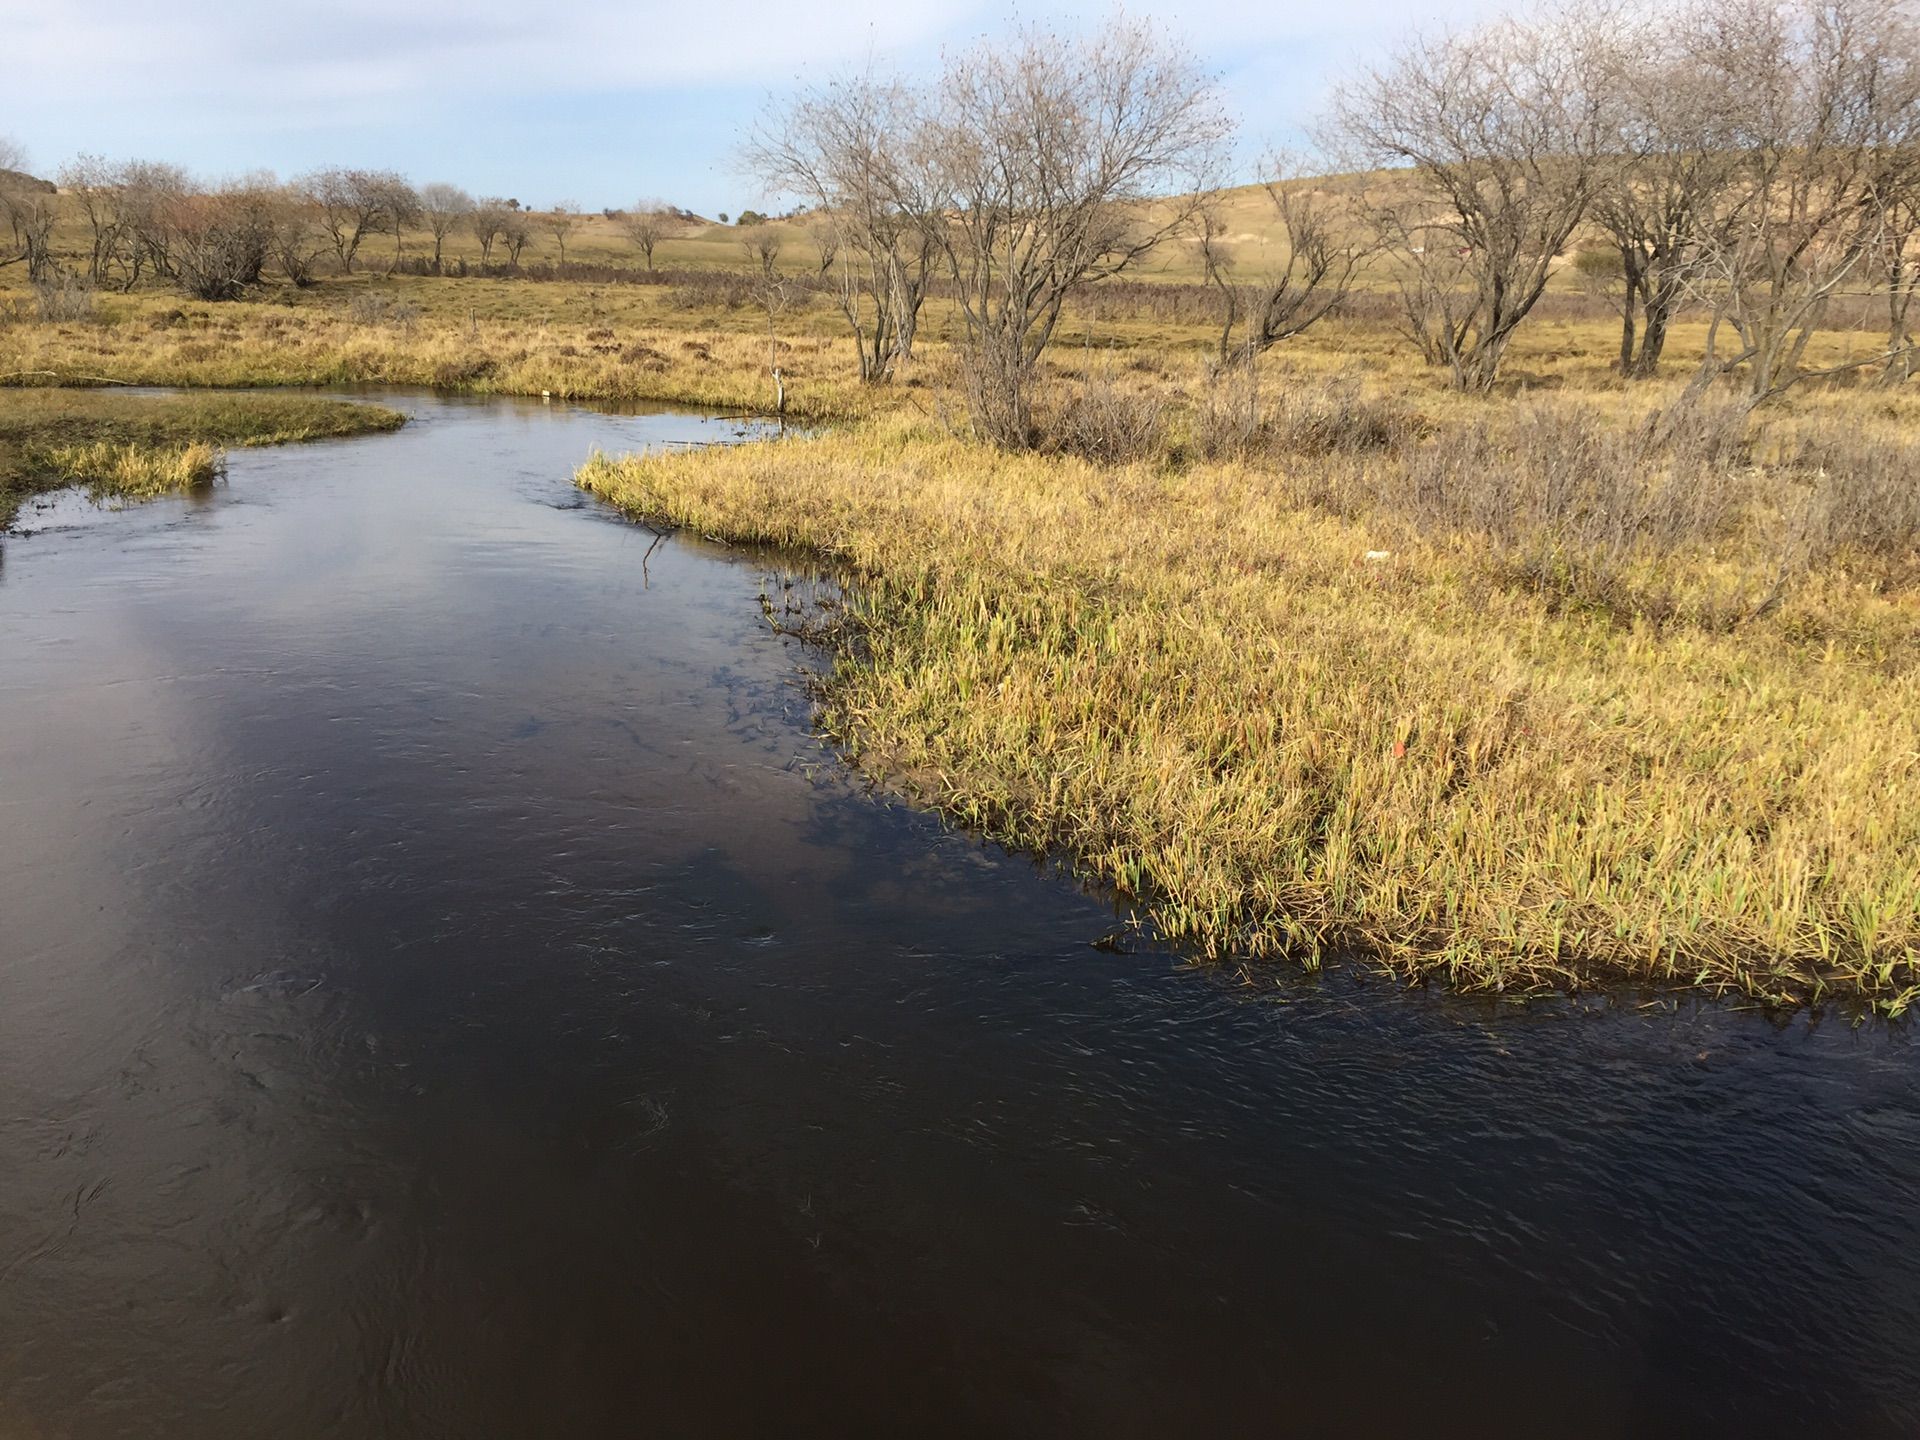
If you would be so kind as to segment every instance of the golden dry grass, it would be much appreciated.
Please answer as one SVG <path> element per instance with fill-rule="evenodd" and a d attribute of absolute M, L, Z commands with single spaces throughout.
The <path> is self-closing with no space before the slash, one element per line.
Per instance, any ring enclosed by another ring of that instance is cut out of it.
<path fill-rule="evenodd" d="M 825 725 L 863 765 L 960 821 L 1019 847 L 1057 852 L 1139 901 L 1156 931 L 1217 958 L 1286 952 L 1314 965 L 1329 947 L 1358 942 L 1398 971 L 1491 988 L 1619 974 L 1799 1001 L 1839 991 L 1903 1010 L 1920 989 L 1920 667 L 1796 635 L 1838 608 L 1862 625 L 1911 638 L 1920 619 L 1916 598 L 1810 586 L 1773 625 L 1730 633 L 1652 629 L 1491 581 L 1471 547 L 1412 538 L 1388 517 L 1337 518 L 1298 500 L 1299 477 L 1244 463 L 1099 467 L 1069 458 L 1001 455 L 907 417 L 767 448 L 592 461 L 579 482 L 623 508 L 716 535 L 814 550 L 846 567 L 858 622 L 823 693 Z M 1367 560 L 1391 536 L 1391 559 Z"/>

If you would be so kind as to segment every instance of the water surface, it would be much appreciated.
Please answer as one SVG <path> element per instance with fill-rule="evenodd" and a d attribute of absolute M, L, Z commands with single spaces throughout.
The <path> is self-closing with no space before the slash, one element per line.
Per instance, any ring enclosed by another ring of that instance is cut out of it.
<path fill-rule="evenodd" d="M 1157 953 L 1107 954 L 1112 908 L 1059 876 L 866 795 L 809 733 L 799 651 L 760 619 L 761 567 L 693 540 L 659 546 L 569 487 L 587 451 L 727 436 L 697 418 L 398 397 L 416 420 L 399 435 L 234 455 L 230 481 L 210 495 L 100 516 L 71 503 L 27 514 L 0 561 L 0 1436 L 647 1435 L 1910 1435 L 1920 1428 L 1920 1084 L 1903 1030 L 1630 999 L 1523 1007 L 1341 979 L 1244 985 Z"/>

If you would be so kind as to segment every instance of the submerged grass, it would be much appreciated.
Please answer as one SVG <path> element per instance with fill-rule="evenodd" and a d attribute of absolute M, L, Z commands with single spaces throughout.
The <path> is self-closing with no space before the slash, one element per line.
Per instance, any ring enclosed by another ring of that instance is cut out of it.
<path fill-rule="evenodd" d="M 382 407 L 308 396 L 266 395 L 137 395 L 108 390 L 0 389 L 0 529 L 11 523 L 23 499 L 34 493 L 79 484 L 99 494 L 143 498 L 184 490 L 213 478 L 223 465 L 223 447 L 265 445 L 390 430 L 405 422 L 401 413 Z"/>
<path fill-rule="evenodd" d="M 1486 988 L 1577 982 L 1604 973 L 1721 988 L 1789 1002 L 1845 993 L 1899 1012 L 1920 993 L 1920 604 L 1874 575 L 1809 577 L 1755 623 L 1721 628 L 1627 617 L 1506 574 L 1476 536 L 1421 531 L 1327 484 L 1327 466 L 1415 466 L 1415 455 L 1097 465 L 1071 456 L 1007 456 L 905 416 L 779 445 L 590 461 L 579 483 L 628 511 L 733 539 L 811 549 L 846 569 L 856 623 L 822 692 L 823 724 L 866 768 L 1012 846 L 1060 852 L 1138 901 L 1158 932 L 1213 957 L 1289 954 L 1316 966 L 1329 948 L 1361 942 L 1398 972 Z"/>

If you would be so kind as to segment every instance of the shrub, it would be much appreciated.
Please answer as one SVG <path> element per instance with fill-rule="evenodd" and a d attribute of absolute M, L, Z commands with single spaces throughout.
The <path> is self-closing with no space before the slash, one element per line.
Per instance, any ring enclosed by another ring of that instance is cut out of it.
<path fill-rule="evenodd" d="M 1804 525 L 1805 563 L 1815 567 L 1844 557 L 1874 565 L 1894 582 L 1910 582 L 1920 575 L 1920 453 L 1913 445 L 1860 436 L 1857 431 L 1830 424 L 1796 436 L 1780 458 L 1802 476 L 1808 487 Z"/>
<path fill-rule="evenodd" d="M 1109 365 L 1094 369 L 1057 404 L 1036 406 L 1033 442 L 1042 451 L 1072 454 L 1099 464 L 1118 464 L 1158 458 L 1165 452 L 1167 406 L 1164 392 L 1157 388 L 1145 391 L 1127 391 L 1116 385 Z"/>
<path fill-rule="evenodd" d="M 367 290 L 355 295 L 348 305 L 348 317 L 356 324 L 371 326 L 386 326 L 411 335 L 421 316 L 420 308 L 395 296 L 378 290 Z"/>
<path fill-rule="evenodd" d="M 173 242 L 169 254 L 183 290 L 196 298 L 212 301 L 234 301 L 259 281 L 273 248 L 273 198 L 262 191 L 239 188 L 218 193 L 180 197 L 170 208 Z"/>
<path fill-rule="evenodd" d="M 1391 448 L 1415 438 L 1420 429 L 1417 417 L 1397 406 L 1368 397 L 1354 377 L 1306 378 L 1288 375 L 1263 381 L 1255 366 L 1237 366 L 1213 376 L 1196 412 L 1192 439 L 1195 452 L 1207 459 L 1247 458 L 1265 454 L 1320 456 L 1363 453 Z"/>
<path fill-rule="evenodd" d="M 95 295 L 91 286 L 75 276 L 61 276 L 35 282 L 31 286 L 38 318 L 43 322 L 58 323 L 91 321 L 96 318 Z"/>

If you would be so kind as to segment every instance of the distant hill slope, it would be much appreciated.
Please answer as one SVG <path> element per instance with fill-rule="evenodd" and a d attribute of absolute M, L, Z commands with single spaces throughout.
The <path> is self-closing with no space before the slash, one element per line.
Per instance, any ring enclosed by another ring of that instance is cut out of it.
<path fill-rule="evenodd" d="M 0 168 L 0 185 L 16 189 L 35 190 L 47 193 L 57 193 L 57 187 L 53 182 L 41 179 L 21 171 Z"/>

